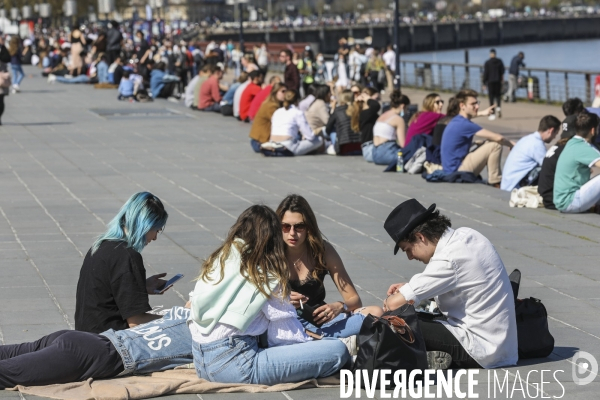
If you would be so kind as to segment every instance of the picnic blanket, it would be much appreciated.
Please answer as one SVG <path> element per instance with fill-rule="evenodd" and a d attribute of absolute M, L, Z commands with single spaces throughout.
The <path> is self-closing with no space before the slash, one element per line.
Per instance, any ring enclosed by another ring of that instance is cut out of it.
<path fill-rule="evenodd" d="M 332 387 L 339 388 L 339 379 L 335 376 L 319 379 L 313 379 L 295 383 L 287 383 L 270 386 L 249 384 L 213 383 L 197 377 L 195 369 L 175 369 L 142 376 L 130 376 L 105 380 L 97 380 L 89 379 L 83 382 L 26 387 L 18 386 L 9 390 L 17 390 L 24 394 L 49 397 L 54 399 L 73 400 L 124 400 L 143 399 L 167 395 L 182 394 L 222 393 L 244 392 L 249 393 L 278 392 L 298 389 Z"/>

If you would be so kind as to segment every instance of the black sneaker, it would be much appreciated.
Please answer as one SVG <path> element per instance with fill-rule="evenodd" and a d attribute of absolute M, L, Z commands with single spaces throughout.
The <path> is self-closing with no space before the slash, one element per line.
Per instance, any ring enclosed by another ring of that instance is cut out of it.
<path fill-rule="evenodd" d="M 442 351 L 427 351 L 428 369 L 441 370 L 447 370 L 450 366 L 452 362 L 452 358 L 450 354 Z"/>

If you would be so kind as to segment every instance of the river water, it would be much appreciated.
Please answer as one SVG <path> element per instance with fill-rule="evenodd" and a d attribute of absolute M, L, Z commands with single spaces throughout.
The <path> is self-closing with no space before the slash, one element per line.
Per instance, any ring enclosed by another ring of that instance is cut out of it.
<path fill-rule="evenodd" d="M 501 58 L 507 67 L 514 56 L 520 51 L 524 52 L 525 56 L 524 62 L 528 68 L 570 70 L 596 72 L 591 78 L 591 98 L 594 97 L 593 85 L 596 74 L 600 75 L 600 39 L 590 40 L 547 42 L 524 44 L 495 46 L 497 57 Z M 550 85 L 546 88 L 546 77 L 544 72 L 535 72 L 531 74 L 539 79 L 539 96 L 543 99 L 547 99 L 549 95 L 551 101 L 563 101 L 568 97 L 578 96 L 585 100 L 588 92 L 586 86 L 585 76 L 581 74 L 569 74 L 567 85 L 563 73 L 550 73 L 548 77 Z M 407 62 L 405 66 L 406 72 L 403 77 L 408 85 L 415 81 L 414 66 L 410 61 L 464 63 L 465 59 L 464 50 L 448 50 L 444 51 L 401 54 L 401 60 Z M 441 72 L 434 66 L 432 79 L 438 86 L 441 78 L 442 86 L 447 89 L 460 88 L 466 77 L 464 69 L 455 68 L 454 83 L 449 67 L 443 67 Z M 483 64 L 489 57 L 490 46 L 469 49 L 469 63 L 474 64 Z M 476 90 L 481 90 L 479 71 L 470 71 L 469 86 Z M 525 97 L 527 93 L 523 87 L 517 94 L 521 97 Z"/>

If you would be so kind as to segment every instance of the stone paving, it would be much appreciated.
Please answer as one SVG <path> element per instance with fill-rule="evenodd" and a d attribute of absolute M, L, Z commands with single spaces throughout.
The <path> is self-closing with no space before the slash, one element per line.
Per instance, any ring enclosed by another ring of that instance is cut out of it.
<path fill-rule="evenodd" d="M 365 304 L 381 304 L 390 283 L 406 281 L 424 265 L 393 254 L 393 244 L 382 227 L 384 219 L 395 205 L 413 196 L 426 205 L 434 203 L 452 219 L 454 227 L 469 226 L 483 233 L 494 243 L 509 271 L 518 267 L 523 273 L 521 296 L 542 298 L 549 312 L 550 329 L 556 340 L 555 350 L 548 359 L 519 361 L 519 366 L 495 370 L 502 381 L 507 372 L 510 392 L 497 390 L 496 398 L 563 397 L 567 399 L 598 399 L 598 379 L 585 387 L 572 383 L 573 354 L 579 349 L 600 357 L 599 291 L 600 215 L 563 215 L 555 211 L 508 208 L 509 194 L 483 185 L 428 184 L 421 177 L 381 173 L 382 167 L 368 164 L 358 157 L 311 156 L 294 158 L 265 158 L 252 152 L 247 137 L 250 125 L 217 115 L 186 110 L 182 105 L 160 100 L 146 105 L 118 101 L 114 90 L 96 90 L 86 85 L 48 85 L 38 76 L 24 79 L 22 93 L 6 97 L 6 111 L 0 129 L 0 308 L 0 340 L 6 344 L 33 340 L 56 330 L 73 328 L 76 283 L 84 254 L 127 198 L 136 191 L 148 190 L 162 198 L 170 216 L 165 232 L 142 252 L 149 273 L 184 273 L 186 278 L 163 296 L 151 296 L 152 306 L 166 308 L 184 303 L 203 258 L 218 245 L 240 212 L 257 201 L 273 207 L 288 193 L 300 193 L 308 199 L 316 213 L 322 231 L 337 248 Z M 517 137 L 535 130 L 540 117 L 550 112 L 562 118 L 559 108 L 519 103 L 503 107 L 505 118 L 482 125 Z M 311 389 L 271 394 L 211 394 L 176 396 L 172 399 L 334 399 L 340 397 L 339 389 Z M 489 373 L 482 370 L 476 390 L 480 398 L 494 398 L 493 388 L 488 394 Z M 335 301 L 341 296 L 327 280 L 328 299 Z M 0 392 L 0 398 L 26 398 L 16 392 Z M 412 102 L 420 102 L 423 93 L 411 91 Z M 552 370 L 542 377 L 540 370 Z M 25 72 L 38 74 L 32 67 Z M 543 379 L 543 392 L 537 392 Z"/>

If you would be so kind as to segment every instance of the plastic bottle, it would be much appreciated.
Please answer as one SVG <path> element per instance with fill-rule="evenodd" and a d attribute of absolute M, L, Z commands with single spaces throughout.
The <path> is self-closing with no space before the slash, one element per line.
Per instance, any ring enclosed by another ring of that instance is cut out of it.
<path fill-rule="evenodd" d="M 404 172 L 404 167 L 403 154 L 401 150 L 397 152 L 397 159 L 396 172 Z"/>

